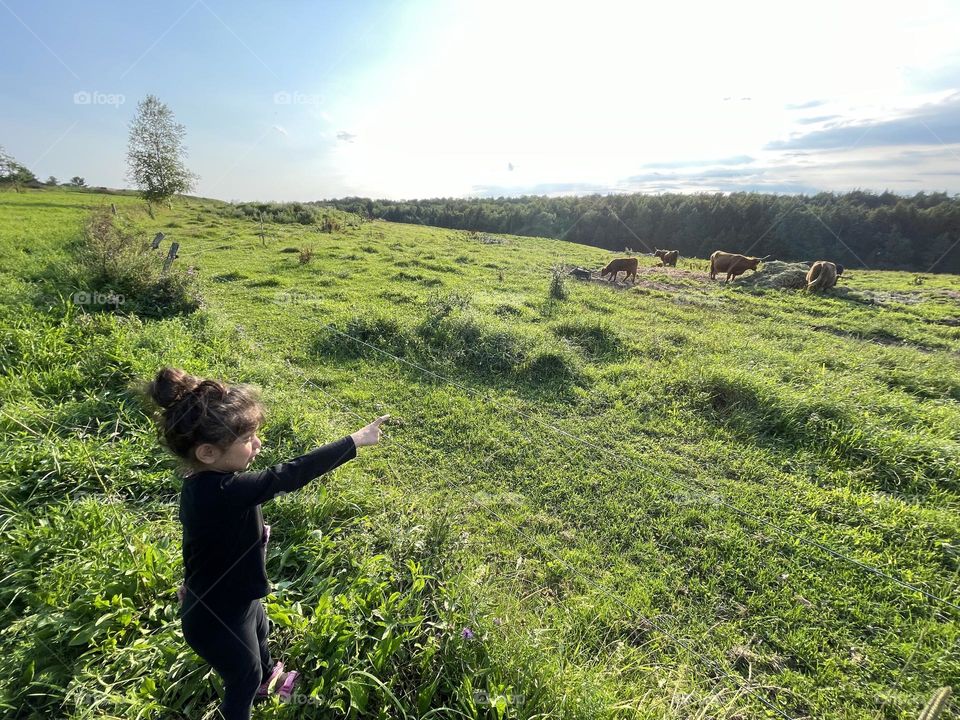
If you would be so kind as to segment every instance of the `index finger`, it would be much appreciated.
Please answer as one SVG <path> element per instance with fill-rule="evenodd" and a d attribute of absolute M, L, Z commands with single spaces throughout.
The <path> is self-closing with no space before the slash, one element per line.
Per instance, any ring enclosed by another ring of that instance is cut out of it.
<path fill-rule="evenodd" d="M 372 422 L 371 424 L 378 427 L 386 421 L 390 419 L 390 415 L 388 414 L 379 417 Z"/>

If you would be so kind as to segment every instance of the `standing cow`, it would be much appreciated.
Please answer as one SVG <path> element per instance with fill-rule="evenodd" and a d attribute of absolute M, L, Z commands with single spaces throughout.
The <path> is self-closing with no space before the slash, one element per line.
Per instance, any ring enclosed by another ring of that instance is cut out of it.
<path fill-rule="evenodd" d="M 822 260 L 814 262 L 806 276 L 806 291 L 824 291 L 834 287 L 838 277 L 842 275 L 844 269 L 842 265 L 836 264 L 832 262 Z"/>
<path fill-rule="evenodd" d="M 672 251 L 656 249 L 655 248 L 654 255 L 661 260 L 661 266 L 668 266 L 676 267 L 679 254 L 678 250 L 670 250 Z"/>
<path fill-rule="evenodd" d="M 715 251 L 710 257 L 710 280 L 715 279 L 718 272 L 726 275 L 726 283 L 750 269 L 756 271 L 759 263 L 767 260 L 769 256 L 761 258 L 719 251 Z"/>
<path fill-rule="evenodd" d="M 621 270 L 625 272 L 624 282 L 632 276 L 634 281 L 636 281 L 638 262 L 637 258 L 619 258 L 613 260 L 599 272 L 602 279 L 607 275 L 611 275 L 611 282 L 616 282 L 618 274 Z"/>

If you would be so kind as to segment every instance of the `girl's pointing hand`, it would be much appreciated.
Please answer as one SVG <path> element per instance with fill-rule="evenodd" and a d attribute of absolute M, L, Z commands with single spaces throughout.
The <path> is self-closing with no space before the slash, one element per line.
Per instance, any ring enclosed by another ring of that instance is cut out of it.
<path fill-rule="evenodd" d="M 389 414 L 380 417 L 351 435 L 354 442 L 357 447 L 376 445 L 382 437 L 382 431 L 380 426 L 390 418 Z"/>

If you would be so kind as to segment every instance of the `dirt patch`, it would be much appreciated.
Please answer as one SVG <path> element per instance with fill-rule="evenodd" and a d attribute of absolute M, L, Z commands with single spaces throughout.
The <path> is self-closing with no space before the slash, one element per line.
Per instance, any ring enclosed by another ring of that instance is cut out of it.
<path fill-rule="evenodd" d="M 708 272 L 669 267 L 649 266 L 638 266 L 636 281 L 625 281 L 621 272 L 618 282 L 612 282 L 609 276 L 601 279 L 599 270 L 592 270 L 568 266 L 563 269 L 572 279 L 587 282 L 597 283 L 623 290 L 639 287 L 671 292 L 686 288 L 679 284 L 672 284 L 669 280 L 708 282 L 709 276 Z"/>
<path fill-rule="evenodd" d="M 893 303 L 908 305 L 918 304 L 922 302 L 926 299 L 923 293 L 914 291 L 884 291 L 860 290 L 855 293 L 860 297 L 876 305 L 885 305 Z"/>

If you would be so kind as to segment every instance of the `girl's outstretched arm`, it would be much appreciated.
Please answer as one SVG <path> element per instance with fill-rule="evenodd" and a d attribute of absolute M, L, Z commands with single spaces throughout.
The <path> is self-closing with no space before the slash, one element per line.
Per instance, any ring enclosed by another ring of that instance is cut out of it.
<path fill-rule="evenodd" d="M 236 473 L 225 478 L 220 485 L 222 500 L 237 507 L 249 507 L 263 503 L 282 493 L 295 491 L 321 475 L 330 471 L 356 457 L 357 448 L 377 444 L 382 436 L 381 425 L 390 417 L 386 414 L 352 434 L 318 448 L 294 459 L 257 472 L 246 472 Z"/>

